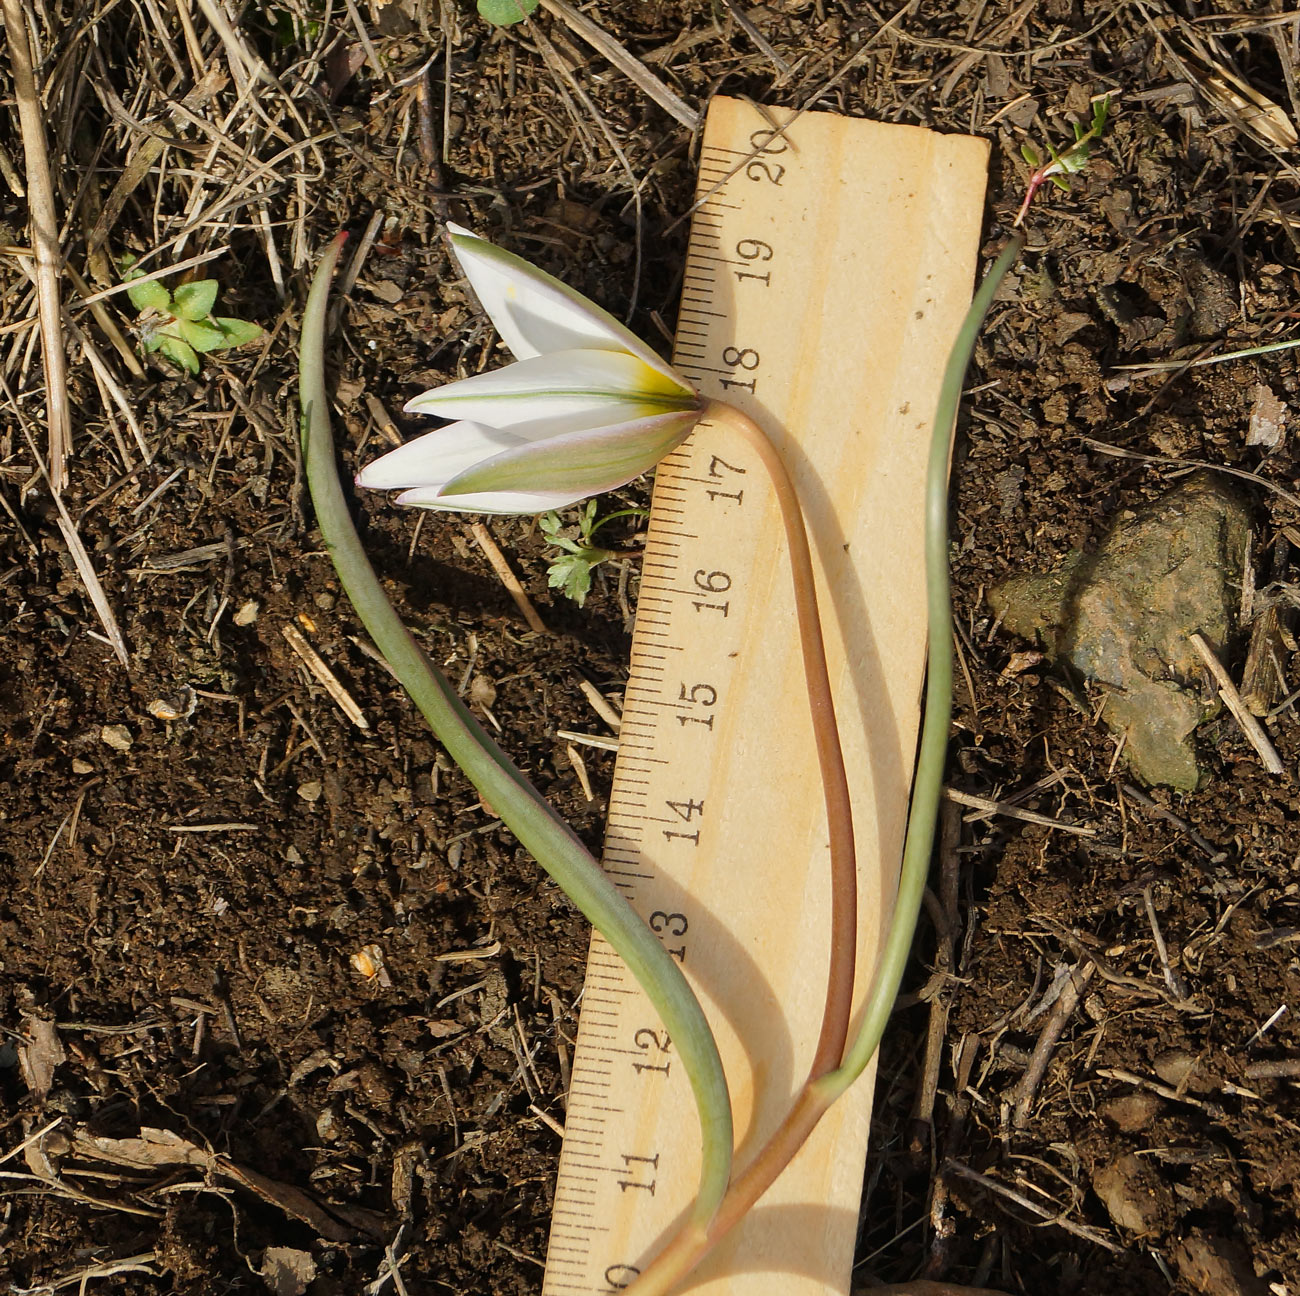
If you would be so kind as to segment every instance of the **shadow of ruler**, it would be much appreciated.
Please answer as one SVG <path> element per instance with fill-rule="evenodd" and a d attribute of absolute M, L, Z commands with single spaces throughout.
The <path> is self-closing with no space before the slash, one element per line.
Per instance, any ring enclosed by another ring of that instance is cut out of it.
<path fill-rule="evenodd" d="M 705 393 L 732 401 L 758 420 L 778 444 L 797 482 L 816 552 L 832 673 L 853 790 L 861 890 L 860 984 L 869 981 L 895 889 L 917 734 L 925 648 L 922 499 L 929 432 L 947 352 L 969 302 L 978 249 L 987 160 L 984 141 L 810 112 L 777 131 L 793 114 L 718 98 L 708 111 L 674 360 Z M 828 904 L 826 831 L 779 514 L 760 465 L 725 429 L 705 424 L 657 470 L 604 854 L 605 869 L 680 962 L 715 1026 L 736 1110 L 739 1165 L 779 1123 L 804 1077 L 819 1030 L 827 967 Z M 622 963 L 598 935 L 589 953 L 543 1294 L 607 1294 L 627 1287 L 691 1202 L 699 1173 L 698 1126 L 692 1097 L 671 1040 Z M 867 1076 L 831 1112 L 780 1180 L 697 1275 L 691 1290 L 711 1296 L 825 1296 L 849 1291 L 873 1087 Z"/>

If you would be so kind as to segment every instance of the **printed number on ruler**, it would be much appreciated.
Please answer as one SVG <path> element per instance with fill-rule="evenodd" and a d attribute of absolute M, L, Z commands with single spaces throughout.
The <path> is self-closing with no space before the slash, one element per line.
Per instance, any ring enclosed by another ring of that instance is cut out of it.
<path fill-rule="evenodd" d="M 742 450 L 723 450 L 707 427 L 661 463 L 656 479 L 604 853 L 604 867 L 679 964 L 691 968 L 692 917 L 683 881 L 710 842 L 709 823 L 718 816 L 707 786 L 725 723 L 724 707 L 746 619 L 743 529 L 748 473 Z M 693 1106 L 672 1040 L 661 1023 L 632 1004 L 650 1007 L 610 949 L 596 939 L 589 963 L 547 1265 L 546 1296 L 608 1296 L 629 1286 L 639 1274 L 638 1262 L 684 1205 L 692 1185 L 645 1115 L 664 1102 Z M 743 150 L 705 146 L 700 167 L 700 192 L 708 194 L 694 215 L 673 362 L 707 394 L 743 402 L 759 395 L 763 371 L 760 350 L 734 335 L 741 302 L 750 313 L 781 278 L 780 241 L 763 221 L 759 190 L 788 184 L 793 157 L 788 142 L 774 130 L 758 129 Z M 730 557 L 720 559 L 715 546 L 724 535 Z"/>

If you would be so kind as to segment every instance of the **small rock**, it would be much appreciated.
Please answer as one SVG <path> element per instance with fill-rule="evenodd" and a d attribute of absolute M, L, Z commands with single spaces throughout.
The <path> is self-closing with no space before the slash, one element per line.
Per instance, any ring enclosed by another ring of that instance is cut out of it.
<path fill-rule="evenodd" d="M 1119 519 L 1093 555 L 1071 554 L 1056 573 L 1013 577 L 990 591 L 990 605 L 1010 632 L 1042 641 L 1058 665 L 1107 689 L 1103 718 L 1115 733 L 1126 737 L 1125 754 L 1134 773 L 1144 782 L 1193 791 L 1200 778 L 1191 735 L 1196 726 L 1218 710 L 1216 701 L 1202 694 L 1203 667 L 1188 638 L 1198 631 L 1213 645 L 1225 644 L 1235 627 L 1241 563 L 1250 529 L 1250 514 L 1242 499 L 1203 472 L 1190 478 L 1139 511 Z"/>
<path fill-rule="evenodd" d="M 129 751 L 133 743 L 133 737 L 130 730 L 124 725 L 106 725 L 101 728 L 100 737 L 102 742 L 114 750 L 121 752 Z"/>
<path fill-rule="evenodd" d="M 1116 1226 L 1131 1233 L 1143 1235 L 1155 1232 L 1161 1225 L 1162 1220 L 1172 1216 L 1173 1198 L 1170 1189 L 1142 1159 L 1134 1154 L 1129 1153 L 1097 1167 L 1092 1176 L 1093 1189 L 1106 1208 Z"/>
<path fill-rule="evenodd" d="M 1196 1231 L 1173 1248 L 1172 1258 L 1178 1270 L 1180 1278 L 1194 1290 L 1206 1296 L 1265 1296 L 1269 1289 L 1267 1284 L 1256 1276 L 1245 1248 L 1235 1241 L 1206 1235 Z"/>
<path fill-rule="evenodd" d="M 79 758 L 73 758 L 71 765 L 72 770 L 75 774 L 84 775 L 94 773 L 95 768 L 91 763 Z"/>
<path fill-rule="evenodd" d="M 1154 1069 L 1162 1081 L 1180 1091 L 1195 1094 L 1209 1093 L 1216 1087 L 1212 1079 L 1199 1064 L 1201 1060 L 1192 1054 L 1180 1051 L 1171 1051 L 1160 1054 L 1154 1061 Z"/>
<path fill-rule="evenodd" d="M 288 1247 L 269 1247 L 264 1251 L 261 1267 L 258 1271 L 274 1296 L 302 1296 L 317 1276 L 317 1266 L 311 1255 L 307 1252 Z"/>
<path fill-rule="evenodd" d="M 1101 1115 L 1123 1132 L 1136 1133 L 1147 1129 L 1162 1109 L 1164 1103 L 1156 1094 L 1143 1091 L 1138 1091 L 1107 1100 L 1099 1109 Z"/>
<path fill-rule="evenodd" d="M 1262 384 L 1257 384 L 1254 389 L 1252 406 L 1246 442 L 1247 446 L 1261 446 L 1275 450 L 1283 441 L 1288 410 L 1286 404 L 1272 392 L 1270 388 Z"/>
<path fill-rule="evenodd" d="M 234 615 L 233 621 L 236 626 L 244 627 L 252 624 L 257 620 L 261 606 L 257 600 L 249 599 L 242 604 Z"/>
<path fill-rule="evenodd" d="M 321 797 L 323 789 L 322 781 L 312 780 L 300 784 L 297 789 L 298 796 L 309 803 L 314 803 Z"/>

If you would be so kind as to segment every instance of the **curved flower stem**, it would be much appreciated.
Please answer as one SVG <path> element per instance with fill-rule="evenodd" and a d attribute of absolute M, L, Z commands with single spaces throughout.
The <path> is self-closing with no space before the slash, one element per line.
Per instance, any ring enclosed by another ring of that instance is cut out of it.
<path fill-rule="evenodd" d="M 990 269 L 974 297 L 952 347 L 943 376 L 932 432 L 927 473 L 925 507 L 925 564 L 927 599 L 928 653 L 924 716 L 899 882 L 890 928 L 876 968 L 866 1013 L 840 1068 L 820 1082 L 832 1102 L 860 1076 L 874 1055 L 889 1019 L 909 956 L 925 888 L 941 799 L 952 713 L 953 632 L 949 569 L 948 501 L 951 443 L 965 376 L 983 322 L 1001 282 L 1024 246 L 1024 235 L 1016 231 Z"/>
<path fill-rule="evenodd" d="M 949 355 L 935 415 L 927 469 L 925 508 L 925 558 L 927 589 L 928 661 L 924 719 L 897 896 L 889 931 L 878 962 L 863 1022 L 843 1058 L 813 1071 L 779 1128 L 736 1177 L 710 1223 L 682 1228 L 628 1289 L 628 1296 L 667 1296 L 743 1218 L 801 1148 L 827 1110 L 865 1070 L 875 1052 L 894 1003 L 912 942 L 929 866 L 940 799 L 951 718 L 952 684 L 952 625 L 948 562 L 948 471 L 951 437 L 961 396 L 962 382 L 981 326 L 998 287 L 1023 245 L 1023 236 L 1016 233 L 992 267 L 973 300 Z"/>
<path fill-rule="evenodd" d="M 696 1227 L 707 1225 L 724 1193 L 730 1174 L 733 1144 L 731 1107 L 723 1069 L 709 1025 L 698 1002 L 673 958 L 613 885 L 598 864 L 473 717 L 410 634 L 394 610 L 368 560 L 352 520 L 337 474 L 324 378 L 324 348 L 329 284 L 346 236 L 340 235 L 327 250 L 315 275 L 305 309 L 300 344 L 300 392 L 307 479 L 322 536 L 342 584 L 366 630 L 450 756 L 515 835 L 623 959 L 654 1004 L 686 1068 L 699 1110 L 703 1147 L 700 1189 L 691 1218 Z"/>
<path fill-rule="evenodd" d="M 797 622 L 809 705 L 827 818 L 830 853 L 831 928 L 827 992 L 820 1035 L 810 1070 L 812 1078 L 840 1065 L 850 1021 L 857 943 L 857 872 L 851 801 L 832 694 L 815 584 L 812 557 L 801 507 L 787 468 L 769 437 L 753 420 L 732 405 L 711 399 L 704 408 L 703 421 L 720 424 L 743 437 L 762 462 L 774 489 L 784 526 L 793 581 Z"/>

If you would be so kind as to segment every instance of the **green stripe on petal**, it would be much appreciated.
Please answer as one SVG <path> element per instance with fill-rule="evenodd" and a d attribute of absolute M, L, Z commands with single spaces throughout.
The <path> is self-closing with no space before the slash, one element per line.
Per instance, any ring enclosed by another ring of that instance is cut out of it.
<path fill-rule="evenodd" d="M 648 366 L 640 358 L 626 353 L 585 349 L 561 351 L 528 358 L 496 370 L 462 379 L 418 395 L 406 404 L 405 411 L 443 417 L 475 420 L 504 428 L 541 419 L 579 417 L 585 421 L 574 425 L 593 427 L 631 421 L 656 414 L 697 408 L 700 399 L 694 390 Z"/>
<path fill-rule="evenodd" d="M 685 440 L 699 419 L 698 411 L 660 415 L 614 426 L 570 433 L 509 450 L 464 471 L 445 484 L 440 494 L 443 498 L 495 492 L 571 492 L 575 499 L 612 490 L 648 470 Z"/>

